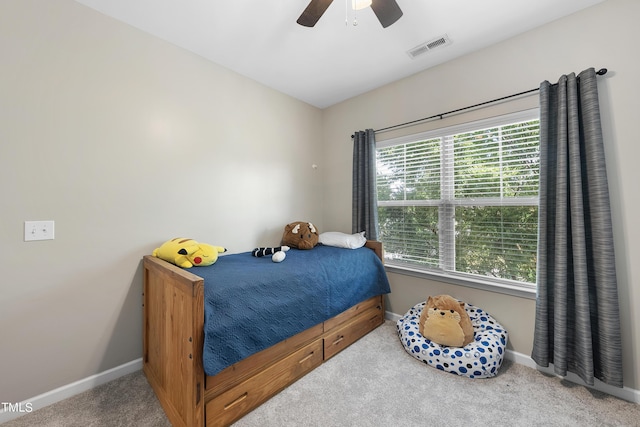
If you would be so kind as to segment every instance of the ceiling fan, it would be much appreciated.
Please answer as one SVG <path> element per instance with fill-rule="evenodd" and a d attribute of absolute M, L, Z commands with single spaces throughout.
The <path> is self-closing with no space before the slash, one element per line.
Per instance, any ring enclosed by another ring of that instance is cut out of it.
<path fill-rule="evenodd" d="M 395 0 L 372 0 L 371 7 L 381 24 L 384 29 L 393 24 L 404 14 Z M 298 18 L 297 23 L 303 26 L 309 27 L 313 27 L 318 21 L 330 5 L 332 4 L 333 0 L 311 0 L 307 7 Z"/>

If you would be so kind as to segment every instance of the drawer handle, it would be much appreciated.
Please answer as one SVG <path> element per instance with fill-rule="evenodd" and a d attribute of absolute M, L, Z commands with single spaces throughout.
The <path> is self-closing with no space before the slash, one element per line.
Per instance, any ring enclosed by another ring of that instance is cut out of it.
<path fill-rule="evenodd" d="M 313 357 L 314 353 L 313 351 L 297 363 L 301 364 L 308 360 L 312 357 Z"/>
<path fill-rule="evenodd" d="M 230 403 L 225 405 L 224 408 L 224 410 L 226 410 L 230 409 L 234 406 L 238 404 L 244 400 L 248 397 L 248 392 L 246 392 L 240 396 L 236 399 Z"/>
<path fill-rule="evenodd" d="M 339 339 L 336 339 L 333 343 L 333 345 L 337 345 L 338 344 L 344 339 L 344 335 L 343 337 L 342 335 L 337 338 Z"/>

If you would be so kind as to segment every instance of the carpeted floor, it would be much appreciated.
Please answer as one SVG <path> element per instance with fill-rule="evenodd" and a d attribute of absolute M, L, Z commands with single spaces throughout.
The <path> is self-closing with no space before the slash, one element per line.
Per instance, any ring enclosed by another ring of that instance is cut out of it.
<path fill-rule="evenodd" d="M 397 338 L 394 322 L 388 322 L 303 378 L 236 423 L 235 427 L 294 426 L 469 426 L 640 426 L 640 406 L 554 377 L 547 376 L 535 370 L 505 361 L 498 376 L 490 379 L 472 380 L 439 371 L 423 364 L 407 354 Z M 3 427 L 136 426 L 170 426 L 142 372 L 137 372 L 4 424 Z"/>

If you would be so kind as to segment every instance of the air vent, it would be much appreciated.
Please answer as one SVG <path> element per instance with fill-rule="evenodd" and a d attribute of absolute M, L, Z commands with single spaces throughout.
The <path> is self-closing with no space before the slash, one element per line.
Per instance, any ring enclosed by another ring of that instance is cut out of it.
<path fill-rule="evenodd" d="M 421 44 L 407 51 L 407 54 L 413 59 L 434 49 L 435 49 L 452 44 L 451 41 L 446 34 L 441 37 L 432 40 Z"/>

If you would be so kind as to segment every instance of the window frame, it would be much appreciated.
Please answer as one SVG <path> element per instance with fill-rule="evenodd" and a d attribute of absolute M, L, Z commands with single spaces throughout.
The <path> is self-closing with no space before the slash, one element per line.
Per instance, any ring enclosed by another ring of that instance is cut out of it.
<path fill-rule="evenodd" d="M 478 289 L 492 291 L 535 300 L 537 284 L 497 278 L 492 278 L 446 270 L 425 268 L 403 264 L 397 264 L 390 260 L 385 259 L 385 268 L 390 272 Z M 525 121 L 540 119 L 539 107 L 521 111 L 434 129 L 377 142 L 375 149 L 379 149 L 437 138 L 443 138 L 457 134 L 471 132 L 492 127 L 502 126 Z M 517 206 L 538 205 L 538 197 L 525 197 L 520 199 L 522 203 L 513 203 Z M 399 206 L 406 202 L 387 201 L 378 202 L 377 206 Z M 489 204 L 489 200 L 480 202 Z M 503 205 L 507 204 L 502 200 Z"/>

